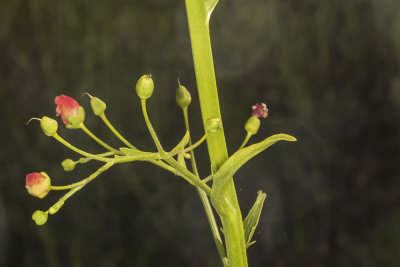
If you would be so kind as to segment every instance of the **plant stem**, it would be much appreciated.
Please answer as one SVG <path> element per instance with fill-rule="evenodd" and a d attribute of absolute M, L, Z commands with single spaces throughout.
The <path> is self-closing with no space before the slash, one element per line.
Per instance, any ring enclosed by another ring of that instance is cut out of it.
<path fill-rule="evenodd" d="M 248 142 L 250 138 L 252 135 L 251 133 L 247 132 L 246 136 L 243 142 L 239 148 L 238 150 L 242 149 Z"/>
<path fill-rule="evenodd" d="M 69 143 L 58 135 L 56 132 L 52 137 L 70 149 L 76 152 L 77 153 L 82 155 L 88 158 L 94 159 L 99 161 L 108 162 L 112 160 L 112 159 L 96 155 L 89 153 L 77 148 Z"/>
<path fill-rule="evenodd" d="M 227 267 L 225 259 L 227 258 L 225 249 L 219 231 L 209 199 L 206 193 L 198 187 L 196 187 L 203 205 L 205 212 L 207 216 L 212 233 L 219 255 L 224 266 Z M 191 162 L 192 170 L 195 175 L 200 178 L 197 167 L 193 150 L 190 150 L 189 152 L 191 156 Z M 184 117 L 185 125 L 186 130 L 190 132 L 190 128 L 188 118 L 188 111 L 187 107 L 182 109 Z M 192 146 L 191 135 L 189 141 L 189 146 Z"/>
<path fill-rule="evenodd" d="M 185 0 L 194 62 L 198 90 L 202 116 L 204 127 L 208 118 L 221 118 L 214 68 L 207 16 L 207 9 L 204 0 Z M 243 222 L 232 177 L 227 183 L 226 189 L 223 191 L 225 202 L 224 213 L 219 212 L 223 226 L 229 265 L 231 267 L 248 267 L 245 241 L 244 237 Z M 212 172 L 215 173 L 223 163 L 227 160 L 228 156 L 223 129 L 207 138 L 208 149 L 211 163 Z"/>

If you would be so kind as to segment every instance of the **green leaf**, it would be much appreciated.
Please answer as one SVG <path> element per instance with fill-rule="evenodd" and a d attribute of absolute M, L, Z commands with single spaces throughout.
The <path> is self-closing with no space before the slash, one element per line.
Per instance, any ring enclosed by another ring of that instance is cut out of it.
<path fill-rule="evenodd" d="M 211 200 L 214 206 L 221 214 L 225 212 L 220 208 L 224 205 L 220 205 L 222 195 L 221 193 L 230 177 L 232 177 L 239 169 L 241 167 L 252 158 L 260 153 L 272 145 L 279 141 L 298 141 L 295 137 L 289 135 L 283 134 L 278 134 L 270 137 L 260 142 L 244 148 L 237 151 L 232 156 L 228 158 L 218 171 L 214 174 L 212 190 L 211 191 Z"/>
<path fill-rule="evenodd" d="M 219 1 L 220 0 L 205 0 L 206 2 L 207 15 L 206 22 L 208 24 L 212 13 Z"/>
<path fill-rule="evenodd" d="M 246 247 L 248 247 L 255 243 L 255 241 L 251 241 L 252 238 L 259 221 L 264 202 L 266 198 L 266 194 L 261 191 L 258 191 L 258 195 L 256 200 L 254 204 L 244 221 L 243 228 L 244 226 L 245 237 L 246 243 Z"/>

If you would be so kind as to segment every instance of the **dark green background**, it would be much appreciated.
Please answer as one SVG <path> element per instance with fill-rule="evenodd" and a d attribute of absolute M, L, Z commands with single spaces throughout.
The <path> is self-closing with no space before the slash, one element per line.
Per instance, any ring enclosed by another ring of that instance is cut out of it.
<path fill-rule="evenodd" d="M 269 194 L 255 237 L 257 243 L 248 250 L 249 266 L 367 266 L 400 266 L 400 74 L 400 1 L 394 0 L 220 0 L 211 23 L 212 42 L 223 120 L 230 154 L 239 146 L 245 134 L 243 127 L 255 102 L 266 102 L 271 112 L 252 143 L 280 131 L 298 137 L 298 143 L 279 143 L 244 166 L 234 177 L 243 214 L 247 213 L 260 189 Z M 143 73 L 152 73 L 157 88 L 149 102 L 150 116 L 164 146 L 170 149 L 184 134 L 184 125 L 174 99 L 178 76 L 192 93 L 193 101 L 189 112 L 194 139 L 201 137 L 202 131 L 184 4 L 184 0 L 101 1 L 67 0 L 0 0 L 0 7 L 0 161 L 0 266 L 220 266 L 219 261 L 201 204 L 195 191 L 181 179 L 144 162 L 115 166 L 73 197 L 42 227 L 35 226 L 30 216 L 35 209 L 45 210 L 61 196 L 54 191 L 42 200 L 32 198 L 25 190 L 25 174 L 35 171 L 46 171 L 57 185 L 76 181 L 88 175 L 98 167 L 97 162 L 81 166 L 71 173 L 64 173 L 59 163 L 66 158 L 78 158 L 75 154 L 43 134 L 37 122 L 25 125 L 29 117 L 55 116 L 54 96 L 64 93 L 75 98 L 87 109 L 86 125 L 103 139 L 116 146 L 121 145 L 91 112 L 85 92 L 98 96 L 108 103 L 107 115 L 117 128 L 137 146 L 150 151 L 156 150 L 141 117 L 139 101 L 133 90 L 136 81 Z M 60 135 L 87 151 L 98 152 L 103 150 L 78 130 L 65 130 L 60 123 Z M 208 176 L 209 168 L 206 149 L 203 145 L 197 152 L 201 175 Z"/>

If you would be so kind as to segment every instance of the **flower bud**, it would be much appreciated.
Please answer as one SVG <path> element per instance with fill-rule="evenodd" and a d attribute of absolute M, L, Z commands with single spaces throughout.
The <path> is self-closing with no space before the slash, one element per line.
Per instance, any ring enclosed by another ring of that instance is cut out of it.
<path fill-rule="evenodd" d="M 67 159 L 63 160 L 61 164 L 65 172 L 66 171 L 73 171 L 75 167 L 76 163 L 72 160 L 70 159 Z"/>
<path fill-rule="evenodd" d="M 60 95 L 55 98 L 55 104 L 57 105 L 56 114 L 61 115 L 63 123 L 68 127 L 66 128 L 75 129 L 80 128 L 81 124 L 84 122 L 85 118 L 85 114 L 84 110 L 75 99 L 65 95 Z"/>
<path fill-rule="evenodd" d="M 137 81 L 136 88 L 136 92 L 138 96 L 142 99 L 147 99 L 152 95 L 154 88 L 154 84 L 150 74 L 146 75 L 144 75 Z"/>
<path fill-rule="evenodd" d="M 32 219 L 34 220 L 37 225 L 41 225 L 45 224 L 48 218 L 48 212 L 44 212 L 39 210 L 36 210 L 32 215 Z"/>
<path fill-rule="evenodd" d="M 253 135 L 257 133 L 260 126 L 260 120 L 255 116 L 251 116 L 247 121 L 245 125 L 245 130 L 252 135 Z"/>
<path fill-rule="evenodd" d="M 191 102 L 191 96 L 188 90 L 183 86 L 179 83 L 179 85 L 176 91 L 176 101 L 178 105 L 182 108 L 187 108 Z"/>
<path fill-rule="evenodd" d="M 106 109 L 106 105 L 103 101 L 96 97 L 92 97 L 90 103 L 93 111 L 96 116 L 101 115 Z"/>
<path fill-rule="evenodd" d="M 220 118 L 209 118 L 206 122 L 206 132 L 210 133 L 214 133 L 218 131 L 218 130 L 222 128 L 222 123 Z"/>
<path fill-rule="evenodd" d="M 52 136 L 55 134 L 56 134 L 58 128 L 58 124 L 56 120 L 53 119 L 46 116 L 43 116 L 40 121 L 40 125 L 42 129 L 47 136 Z"/>
<path fill-rule="evenodd" d="M 31 194 L 31 195 L 42 199 L 43 198 L 47 195 L 51 188 L 51 180 L 49 176 L 44 172 L 35 172 L 26 175 L 26 188 L 29 194 Z"/>

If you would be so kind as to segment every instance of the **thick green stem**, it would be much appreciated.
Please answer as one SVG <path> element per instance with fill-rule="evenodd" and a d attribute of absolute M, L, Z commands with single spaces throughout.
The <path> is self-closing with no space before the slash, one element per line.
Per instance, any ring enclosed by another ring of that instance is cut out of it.
<path fill-rule="evenodd" d="M 219 104 L 210 39 L 207 15 L 207 8 L 204 0 L 185 0 L 194 62 L 197 83 L 204 127 L 208 118 L 221 118 Z M 228 260 L 230 267 L 241 267 L 248 266 L 247 259 L 242 217 L 237 199 L 236 192 L 232 177 L 227 183 L 226 188 L 223 193 L 226 201 L 222 204 L 225 205 L 223 213 L 219 212 L 223 226 Z M 212 172 L 215 173 L 228 157 L 223 128 L 221 130 L 207 138 L 207 143 L 211 164 Z"/>
<path fill-rule="evenodd" d="M 217 223 L 214 216 L 210 201 L 206 193 L 198 187 L 196 187 L 203 205 L 205 212 L 207 216 L 212 233 L 218 252 L 222 262 L 225 267 L 227 266 L 226 259 L 227 259 L 225 250 L 219 230 Z M 201 177 L 199 175 L 193 150 L 190 150 L 192 171 L 197 177 Z M 184 117 L 185 125 L 186 130 L 190 133 L 190 129 L 188 117 L 188 111 L 187 107 L 182 109 Z M 192 146 L 191 136 L 189 138 L 189 146 Z"/>

